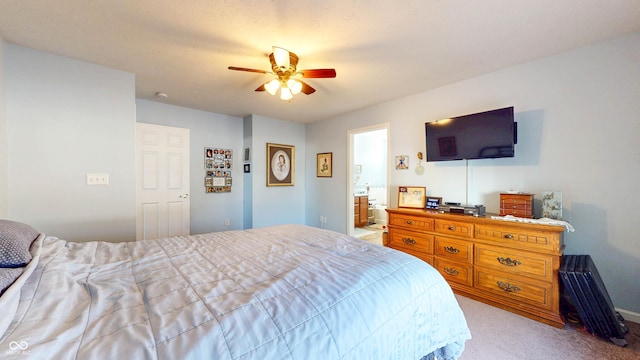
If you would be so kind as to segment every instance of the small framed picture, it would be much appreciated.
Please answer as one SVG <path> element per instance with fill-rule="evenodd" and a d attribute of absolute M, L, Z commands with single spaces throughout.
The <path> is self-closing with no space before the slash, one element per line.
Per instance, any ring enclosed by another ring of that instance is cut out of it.
<path fill-rule="evenodd" d="M 326 153 L 317 153 L 317 177 L 332 177 L 332 152 Z"/>
<path fill-rule="evenodd" d="M 250 164 L 244 164 L 244 173 L 250 173 Z"/>
<path fill-rule="evenodd" d="M 244 151 L 244 162 L 250 162 L 250 148 L 245 148 Z"/>
<path fill-rule="evenodd" d="M 542 193 L 542 217 L 551 219 L 562 220 L 562 192 L 554 191 L 546 191 Z"/>
<path fill-rule="evenodd" d="M 396 156 L 395 165 L 395 169 L 398 170 L 405 170 L 409 169 L 409 165 L 408 160 L 409 162 L 409 156 L 407 155 L 398 155 L 400 156 Z"/>
<path fill-rule="evenodd" d="M 442 199 L 441 197 L 437 197 L 427 196 L 426 199 L 426 209 L 433 209 L 437 210 L 441 204 L 442 203 Z"/>
<path fill-rule="evenodd" d="M 400 186 L 398 194 L 398 207 L 407 208 L 414 208 L 425 209 L 425 200 L 426 188 L 422 187 Z"/>

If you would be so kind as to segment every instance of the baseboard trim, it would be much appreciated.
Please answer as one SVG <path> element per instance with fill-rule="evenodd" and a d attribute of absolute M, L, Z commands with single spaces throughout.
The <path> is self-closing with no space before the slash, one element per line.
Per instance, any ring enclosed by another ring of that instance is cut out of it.
<path fill-rule="evenodd" d="M 626 321 L 629 321 L 640 324 L 640 313 L 638 313 L 622 309 L 615 308 L 617 312 L 618 311 Z"/>

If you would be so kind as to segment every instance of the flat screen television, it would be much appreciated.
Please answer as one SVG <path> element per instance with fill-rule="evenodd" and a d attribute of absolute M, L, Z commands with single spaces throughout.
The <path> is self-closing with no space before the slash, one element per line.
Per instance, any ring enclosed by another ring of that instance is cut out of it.
<path fill-rule="evenodd" d="M 514 120 L 514 107 L 507 107 L 498 109 L 425 123 L 426 141 L 426 158 L 427 162 L 457 160 L 514 157 L 515 153 L 515 144 L 517 140 L 517 124 Z"/>

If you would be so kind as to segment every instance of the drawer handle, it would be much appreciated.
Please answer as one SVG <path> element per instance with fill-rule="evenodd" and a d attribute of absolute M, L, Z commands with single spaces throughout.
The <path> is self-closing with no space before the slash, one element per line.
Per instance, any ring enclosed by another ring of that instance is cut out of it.
<path fill-rule="evenodd" d="M 414 223 L 410 220 L 407 220 L 406 223 L 410 225 Z"/>
<path fill-rule="evenodd" d="M 509 239 L 513 239 L 515 238 L 513 234 L 507 234 L 503 236 L 505 237 L 503 238 Z"/>
<path fill-rule="evenodd" d="M 456 276 L 460 273 L 456 269 L 444 267 L 443 270 L 446 274 L 453 276 Z"/>
<path fill-rule="evenodd" d="M 499 257 L 497 259 L 502 265 L 512 267 L 518 266 L 522 264 L 519 260 L 512 260 L 511 258 L 507 258 Z"/>
<path fill-rule="evenodd" d="M 414 245 L 416 242 L 416 240 L 409 238 L 404 237 L 403 239 L 402 237 L 402 240 L 405 244 L 410 245 Z"/>
<path fill-rule="evenodd" d="M 447 253 L 454 254 L 460 253 L 459 252 L 460 250 L 454 247 L 449 246 L 445 246 L 444 249 Z"/>
<path fill-rule="evenodd" d="M 521 288 L 517 286 L 512 286 L 511 284 L 499 281 L 497 281 L 497 283 L 498 287 L 506 292 L 516 292 L 521 291 Z"/>
<path fill-rule="evenodd" d="M 449 225 L 448 230 L 455 231 L 455 226 L 450 226 Z"/>

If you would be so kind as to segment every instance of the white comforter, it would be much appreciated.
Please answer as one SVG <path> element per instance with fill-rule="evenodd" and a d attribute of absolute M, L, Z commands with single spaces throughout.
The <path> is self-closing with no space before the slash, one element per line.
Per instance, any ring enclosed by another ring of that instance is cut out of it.
<path fill-rule="evenodd" d="M 470 336 L 464 317 L 450 288 L 436 270 L 415 257 L 330 231 L 298 225 L 285 225 L 244 231 L 232 231 L 129 243 L 86 242 L 76 243 L 48 237 L 44 240 L 38 266 L 22 286 L 19 305 L 12 322 L 0 340 L 0 358 L 110 359 L 419 359 L 423 358 L 456 359 Z"/>

